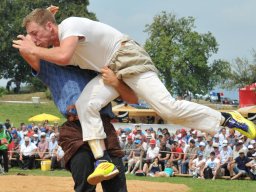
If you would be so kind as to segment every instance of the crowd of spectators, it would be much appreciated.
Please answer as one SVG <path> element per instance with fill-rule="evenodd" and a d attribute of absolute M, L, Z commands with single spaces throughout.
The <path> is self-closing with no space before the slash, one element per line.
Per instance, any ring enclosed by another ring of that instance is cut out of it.
<path fill-rule="evenodd" d="M 51 164 L 50 168 L 51 170 L 64 168 L 64 162 L 63 160 L 64 152 L 60 146 L 58 145 L 59 129 L 58 123 L 56 122 L 52 125 L 47 121 L 41 124 L 37 124 L 32 123 L 28 125 L 21 123 L 19 127 L 12 127 L 9 119 L 7 119 L 5 123 L 0 125 L 0 142 L 1 140 L 0 149 L 0 165 L 3 165 L 4 169 L 3 168 L 2 172 L 8 172 L 9 167 L 17 166 L 21 169 L 29 169 L 40 168 L 41 162 L 47 160 L 51 160 Z M 6 154 L 1 152 L 2 151 L 6 152 Z"/>
<path fill-rule="evenodd" d="M 171 129 L 163 128 L 159 128 L 155 131 L 151 126 L 143 130 L 138 123 L 133 129 L 131 128 L 118 129 L 117 134 L 119 138 L 121 148 L 124 152 L 123 162 L 126 167 L 126 174 L 133 174 L 142 176 L 163 177 L 167 177 L 179 174 L 186 174 L 198 178 L 206 179 L 208 178 L 215 179 L 221 176 L 228 176 L 229 179 L 238 179 L 247 176 L 254 180 L 256 179 L 256 144 L 255 140 L 251 140 L 232 129 L 221 128 L 219 132 L 213 136 L 196 130 L 182 128 L 173 133 Z M 22 169 L 31 169 L 40 167 L 40 161 L 51 160 L 51 170 L 64 168 L 63 158 L 64 154 L 62 148 L 58 145 L 59 127 L 57 121 L 52 125 L 46 121 L 41 124 L 35 124 L 33 123 L 28 125 L 21 123 L 19 127 L 12 127 L 8 118 L 5 123 L 0 125 L 0 171 L 7 172 L 9 167 L 16 166 Z"/>
<path fill-rule="evenodd" d="M 256 144 L 255 140 L 251 140 L 244 136 L 234 130 L 228 129 L 224 127 L 220 128 L 218 133 L 213 136 L 196 130 L 183 128 L 176 131 L 177 132 L 172 132 L 166 128 L 159 128 L 156 130 L 150 127 L 143 130 L 140 125 L 136 125 L 133 129 L 129 128 L 120 129 L 116 130 L 120 140 L 120 144 L 125 154 L 123 161 L 127 168 L 126 174 L 133 174 L 141 176 L 164 177 L 168 177 L 177 174 L 187 174 L 193 176 L 194 178 L 209 179 L 215 179 L 222 176 L 228 176 L 224 178 L 233 180 L 248 176 L 255 181 L 256 177 Z"/>

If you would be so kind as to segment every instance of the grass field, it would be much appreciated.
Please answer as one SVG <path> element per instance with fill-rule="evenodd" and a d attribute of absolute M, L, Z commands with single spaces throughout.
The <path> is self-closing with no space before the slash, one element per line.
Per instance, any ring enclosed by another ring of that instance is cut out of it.
<path fill-rule="evenodd" d="M 55 115 L 61 118 L 60 123 L 64 122 L 65 120 L 61 114 L 59 112 L 54 104 L 52 100 L 47 100 L 43 93 L 36 93 L 34 94 L 30 94 L 10 95 L 6 95 L 1 98 L 0 99 L 0 122 L 4 122 L 8 118 L 10 119 L 14 126 L 18 127 L 19 126 L 21 122 L 28 123 L 28 119 L 33 116 L 42 113 L 48 113 L 54 115 Z M 40 97 L 40 101 L 43 101 L 47 103 L 42 103 L 37 106 L 31 103 L 26 104 L 22 103 L 6 103 L 3 101 L 31 101 L 31 97 L 33 97 L 34 96 L 38 96 Z"/>
<path fill-rule="evenodd" d="M 255 181 L 247 180 L 237 180 L 233 181 L 221 179 L 218 179 L 214 181 L 210 180 L 204 180 L 189 178 L 179 177 L 161 178 L 143 177 L 139 177 L 131 175 L 126 175 L 127 180 L 138 180 L 160 182 L 167 182 L 177 184 L 184 184 L 188 186 L 188 187 L 192 189 L 191 192 L 254 192 L 256 188 L 256 183 Z M 71 174 L 67 171 L 63 170 L 49 171 L 41 171 L 40 169 L 32 170 L 22 170 L 14 168 L 11 168 L 8 174 L 9 175 L 16 175 L 19 173 L 23 173 L 27 175 L 44 176 L 56 176 L 71 177 Z"/>

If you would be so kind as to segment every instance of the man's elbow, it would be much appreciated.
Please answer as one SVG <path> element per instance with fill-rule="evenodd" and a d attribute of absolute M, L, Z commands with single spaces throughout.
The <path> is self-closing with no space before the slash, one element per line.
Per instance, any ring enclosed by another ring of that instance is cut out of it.
<path fill-rule="evenodd" d="M 70 65 L 71 63 L 71 61 L 70 63 L 71 59 L 68 55 L 62 54 L 61 55 L 58 60 L 58 64 L 63 65 Z"/>

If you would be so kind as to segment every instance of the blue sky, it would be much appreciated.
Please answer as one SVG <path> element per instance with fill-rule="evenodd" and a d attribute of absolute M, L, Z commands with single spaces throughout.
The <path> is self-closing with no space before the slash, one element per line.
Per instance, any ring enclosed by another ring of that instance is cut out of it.
<path fill-rule="evenodd" d="M 219 50 L 217 54 L 213 55 L 211 59 L 222 59 L 233 62 L 236 57 L 246 58 L 251 60 L 252 49 L 256 48 L 256 40 L 255 36 L 256 32 L 256 11 L 255 13 L 256 4 L 256 0 L 248 0 L 244 1 L 238 0 L 161 0 L 109 0 L 105 1 L 99 0 L 91 0 L 90 5 L 88 9 L 96 14 L 97 18 L 102 22 L 108 24 L 129 35 L 141 44 L 143 44 L 148 37 L 147 33 L 143 32 L 146 24 L 151 24 L 154 16 L 164 11 L 175 14 L 178 17 L 186 17 L 191 16 L 195 18 L 195 30 L 201 33 L 211 32 L 216 39 L 219 45 Z M 239 97 L 237 91 L 228 91 L 222 90 L 227 97 L 235 98 Z"/>
<path fill-rule="evenodd" d="M 238 0 L 162 0 L 131 0 L 127 1 L 119 0 L 109 0 L 105 1 L 99 0 L 90 0 L 89 10 L 95 13 L 99 20 L 116 28 L 122 32 L 128 34 L 140 43 L 144 43 L 147 37 L 147 33 L 143 32 L 146 24 L 152 23 L 154 16 L 164 11 L 173 13 L 179 17 L 184 17 L 191 16 L 195 18 L 196 31 L 203 33 L 210 31 L 216 39 L 219 45 L 219 49 L 218 53 L 212 57 L 224 59 L 231 61 L 238 57 L 246 57 L 250 60 L 252 48 L 255 48 L 256 42 L 255 33 L 256 35 L 256 11 L 255 13 L 256 4 L 256 0 L 248 0 L 244 1 Z"/>

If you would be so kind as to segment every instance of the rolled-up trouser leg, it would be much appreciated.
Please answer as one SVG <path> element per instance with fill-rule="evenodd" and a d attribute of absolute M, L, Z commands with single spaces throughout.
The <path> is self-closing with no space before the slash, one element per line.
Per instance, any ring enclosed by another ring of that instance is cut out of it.
<path fill-rule="evenodd" d="M 212 132 L 216 128 L 220 126 L 221 118 L 221 113 L 217 111 L 206 106 L 202 105 L 196 103 L 183 100 L 175 100 L 168 91 L 159 78 L 155 72 L 146 72 L 127 78 L 123 78 L 123 81 L 134 90 L 137 95 L 141 97 L 157 112 L 159 116 L 171 123 L 178 124 L 184 126 L 188 128 L 192 128 L 203 131 L 208 132 Z"/>
<path fill-rule="evenodd" d="M 83 135 L 83 141 L 93 140 L 98 139 L 102 139 L 106 138 L 106 135 L 103 128 L 103 124 L 100 115 L 99 111 L 111 101 L 116 98 L 117 98 L 119 94 L 118 93 L 113 87 L 106 85 L 104 83 L 100 75 L 98 75 L 98 76 L 91 80 L 84 89 L 82 93 L 78 99 L 76 103 L 76 108 L 78 113 L 79 119 L 81 123 Z"/>

